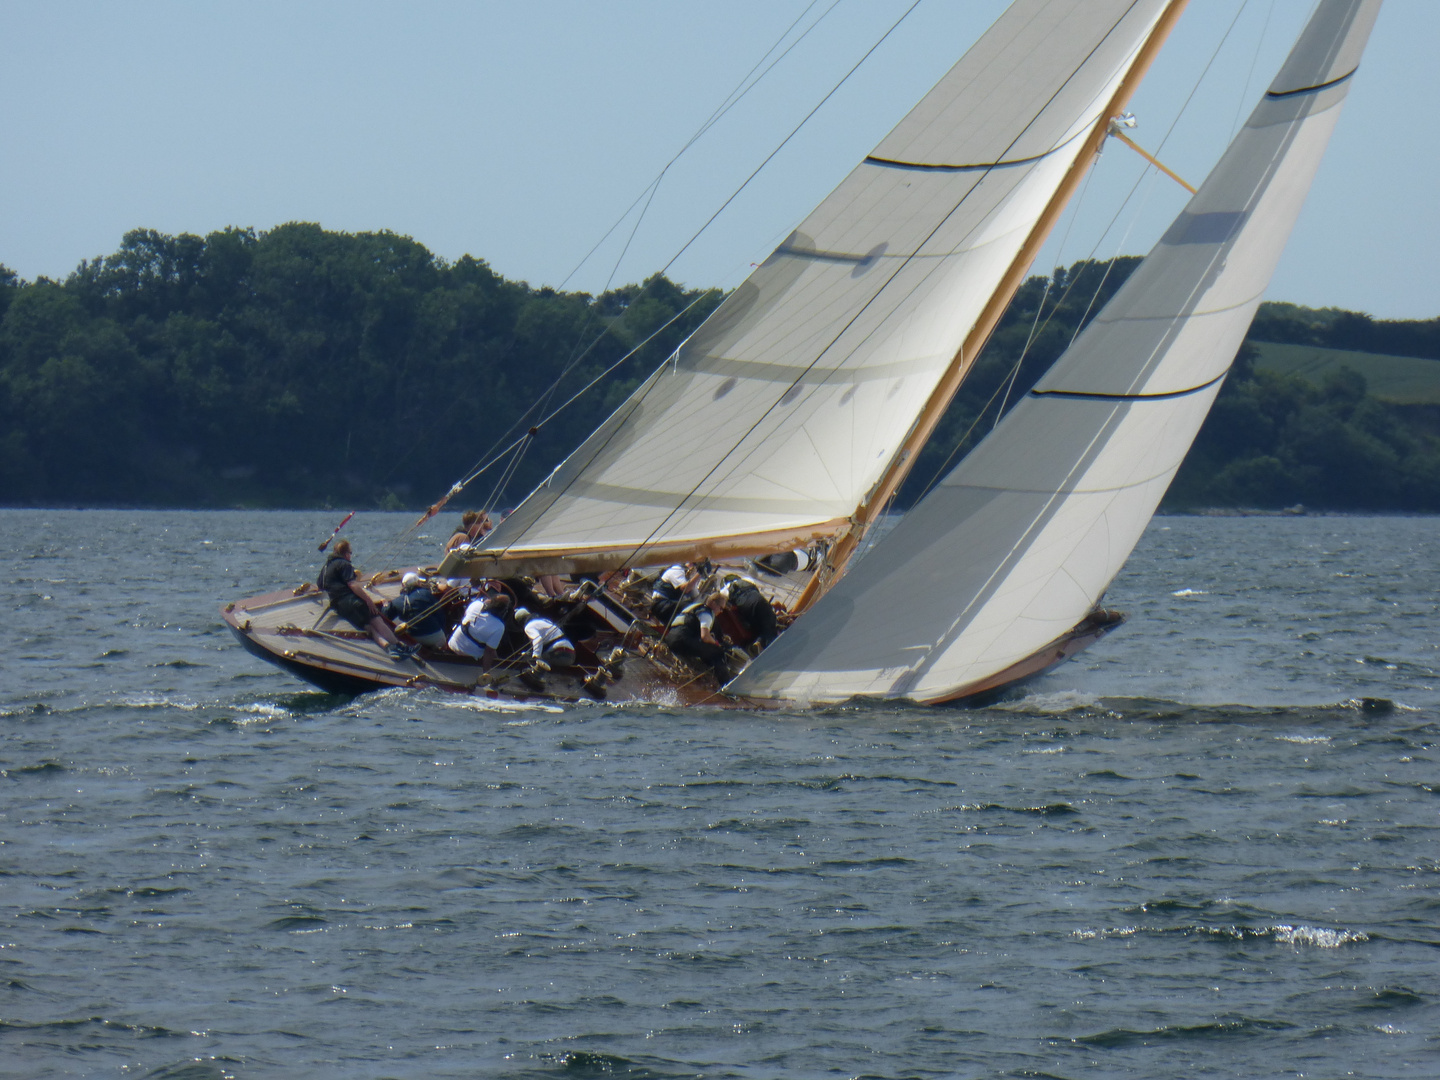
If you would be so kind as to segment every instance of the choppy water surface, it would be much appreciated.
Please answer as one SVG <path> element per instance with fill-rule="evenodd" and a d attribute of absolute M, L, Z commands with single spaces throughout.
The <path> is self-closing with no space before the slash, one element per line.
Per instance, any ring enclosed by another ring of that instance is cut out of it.
<path fill-rule="evenodd" d="M 1440 523 L 1433 519 L 1158 519 L 1109 598 L 1132 623 L 1012 703 L 975 712 L 873 706 L 771 715 L 587 707 L 501 710 L 442 694 L 397 691 L 349 701 L 317 693 L 246 655 L 217 621 L 220 602 L 311 577 L 315 545 L 340 515 L 0 511 L 7 616 L 0 632 L 0 1074 L 17 1076 L 304 1077 L 1045 1077 L 1296 1076 L 1433 1077 L 1440 1069 L 1440 786 L 1436 635 Z M 361 569 L 404 519 L 374 515 L 354 524 Z"/>

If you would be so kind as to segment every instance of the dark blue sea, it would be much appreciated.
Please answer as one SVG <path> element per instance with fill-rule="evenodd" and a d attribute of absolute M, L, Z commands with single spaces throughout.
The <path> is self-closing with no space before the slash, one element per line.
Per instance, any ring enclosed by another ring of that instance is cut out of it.
<path fill-rule="evenodd" d="M 977 711 L 873 705 L 771 714 L 619 707 L 507 708 L 435 692 L 392 691 L 351 700 L 323 695 L 248 656 L 219 622 L 224 601 L 313 578 L 319 544 L 339 513 L 0 511 L 4 598 L 0 661 L 0 1076 L 405 1078 L 1432 1077 L 1440 1074 L 1440 520 L 1423 517 L 1157 518 L 1108 598 L 1131 622 L 1011 702 Z M 384 549 L 409 518 L 363 513 L 350 527 L 362 571 L 437 548 Z"/>

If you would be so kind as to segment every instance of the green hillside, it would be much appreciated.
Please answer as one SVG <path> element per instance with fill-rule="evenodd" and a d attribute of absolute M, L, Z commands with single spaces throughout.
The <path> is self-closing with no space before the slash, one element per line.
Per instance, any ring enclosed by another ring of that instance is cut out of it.
<path fill-rule="evenodd" d="M 227 229 L 203 237 L 134 230 L 116 253 L 83 263 L 64 280 L 25 281 L 0 265 L 0 505 L 263 506 L 423 507 L 486 462 L 458 505 L 513 506 L 658 367 L 721 301 L 721 291 L 685 288 L 658 275 L 593 297 L 510 281 L 470 255 L 448 263 L 409 238 L 386 232 L 347 234 L 293 222 L 271 230 Z M 1358 312 L 1266 303 L 1165 501 L 1170 509 L 1236 507 L 1440 511 L 1440 320 L 1377 320 Z M 1085 260 L 1024 282 L 917 462 L 897 506 L 911 505 L 1016 404 L 1140 263 L 1135 256 L 1101 262 Z"/>
<path fill-rule="evenodd" d="M 1343 368 L 1349 368 L 1364 377 L 1368 394 L 1380 400 L 1397 404 L 1440 405 L 1440 361 L 1307 345 L 1253 341 L 1258 354 L 1255 364 L 1257 369 L 1299 378 L 1318 387 Z"/>

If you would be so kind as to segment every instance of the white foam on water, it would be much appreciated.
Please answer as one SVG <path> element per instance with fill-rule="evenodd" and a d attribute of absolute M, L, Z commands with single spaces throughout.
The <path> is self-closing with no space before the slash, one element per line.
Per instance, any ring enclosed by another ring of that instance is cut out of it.
<path fill-rule="evenodd" d="M 1098 707 L 1099 699 L 1093 695 L 1075 691 L 1060 691 L 1048 693 L 1034 693 L 1017 700 L 1000 702 L 991 707 L 996 710 L 1027 713 L 1056 714 L 1069 712 L 1081 709 Z"/>
<path fill-rule="evenodd" d="M 1312 927 L 1281 924 L 1272 928 L 1275 940 L 1279 943 L 1303 945 L 1310 945 L 1321 948 L 1337 948 L 1347 944 L 1370 941 L 1368 935 L 1360 931 L 1346 931 Z"/>
<path fill-rule="evenodd" d="M 235 711 L 263 717 L 282 718 L 290 715 L 290 711 L 281 706 L 265 702 L 257 702 L 237 707 Z"/>
<path fill-rule="evenodd" d="M 563 705 L 523 701 L 503 698 L 491 698 L 483 696 L 461 696 L 457 695 L 432 704 L 440 708 L 457 709 L 468 711 L 508 714 L 538 712 L 552 714 L 566 711 Z"/>
<path fill-rule="evenodd" d="M 202 708 L 201 704 L 185 699 L 172 699 L 162 695 L 146 694 L 131 694 L 123 697 L 112 703 L 125 707 L 136 708 L 170 708 L 186 711 L 193 711 Z"/>

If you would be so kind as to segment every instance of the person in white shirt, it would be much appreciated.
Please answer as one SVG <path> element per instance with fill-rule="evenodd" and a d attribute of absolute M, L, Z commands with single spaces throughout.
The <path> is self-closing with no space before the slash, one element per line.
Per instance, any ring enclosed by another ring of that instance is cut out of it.
<path fill-rule="evenodd" d="M 489 671 L 497 659 L 497 652 L 505 631 L 505 618 L 510 602 L 506 595 L 478 596 L 470 602 L 461 621 L 449 638 L 448 645 L 453 652 L 481 660 L 483 670 Z"/>
<path fill-rule="evenodd" d="M 701 577 L 694 563 L 671 565 L 653 584 L 651 596 L 650 616 L 667 625 L 686 596 L 692 594 Z"/>
<path fill-rule="evenodd" d="M 540 670 L 571 666 L 575 663 L 576 653 L 575 647 L 566 637 L 558 625 L 546 617 L 533 614 L 523 607 L 515 610 L 515 622 L 523 628 L 531 646 L 532 664 L 541 665 Z"/>

